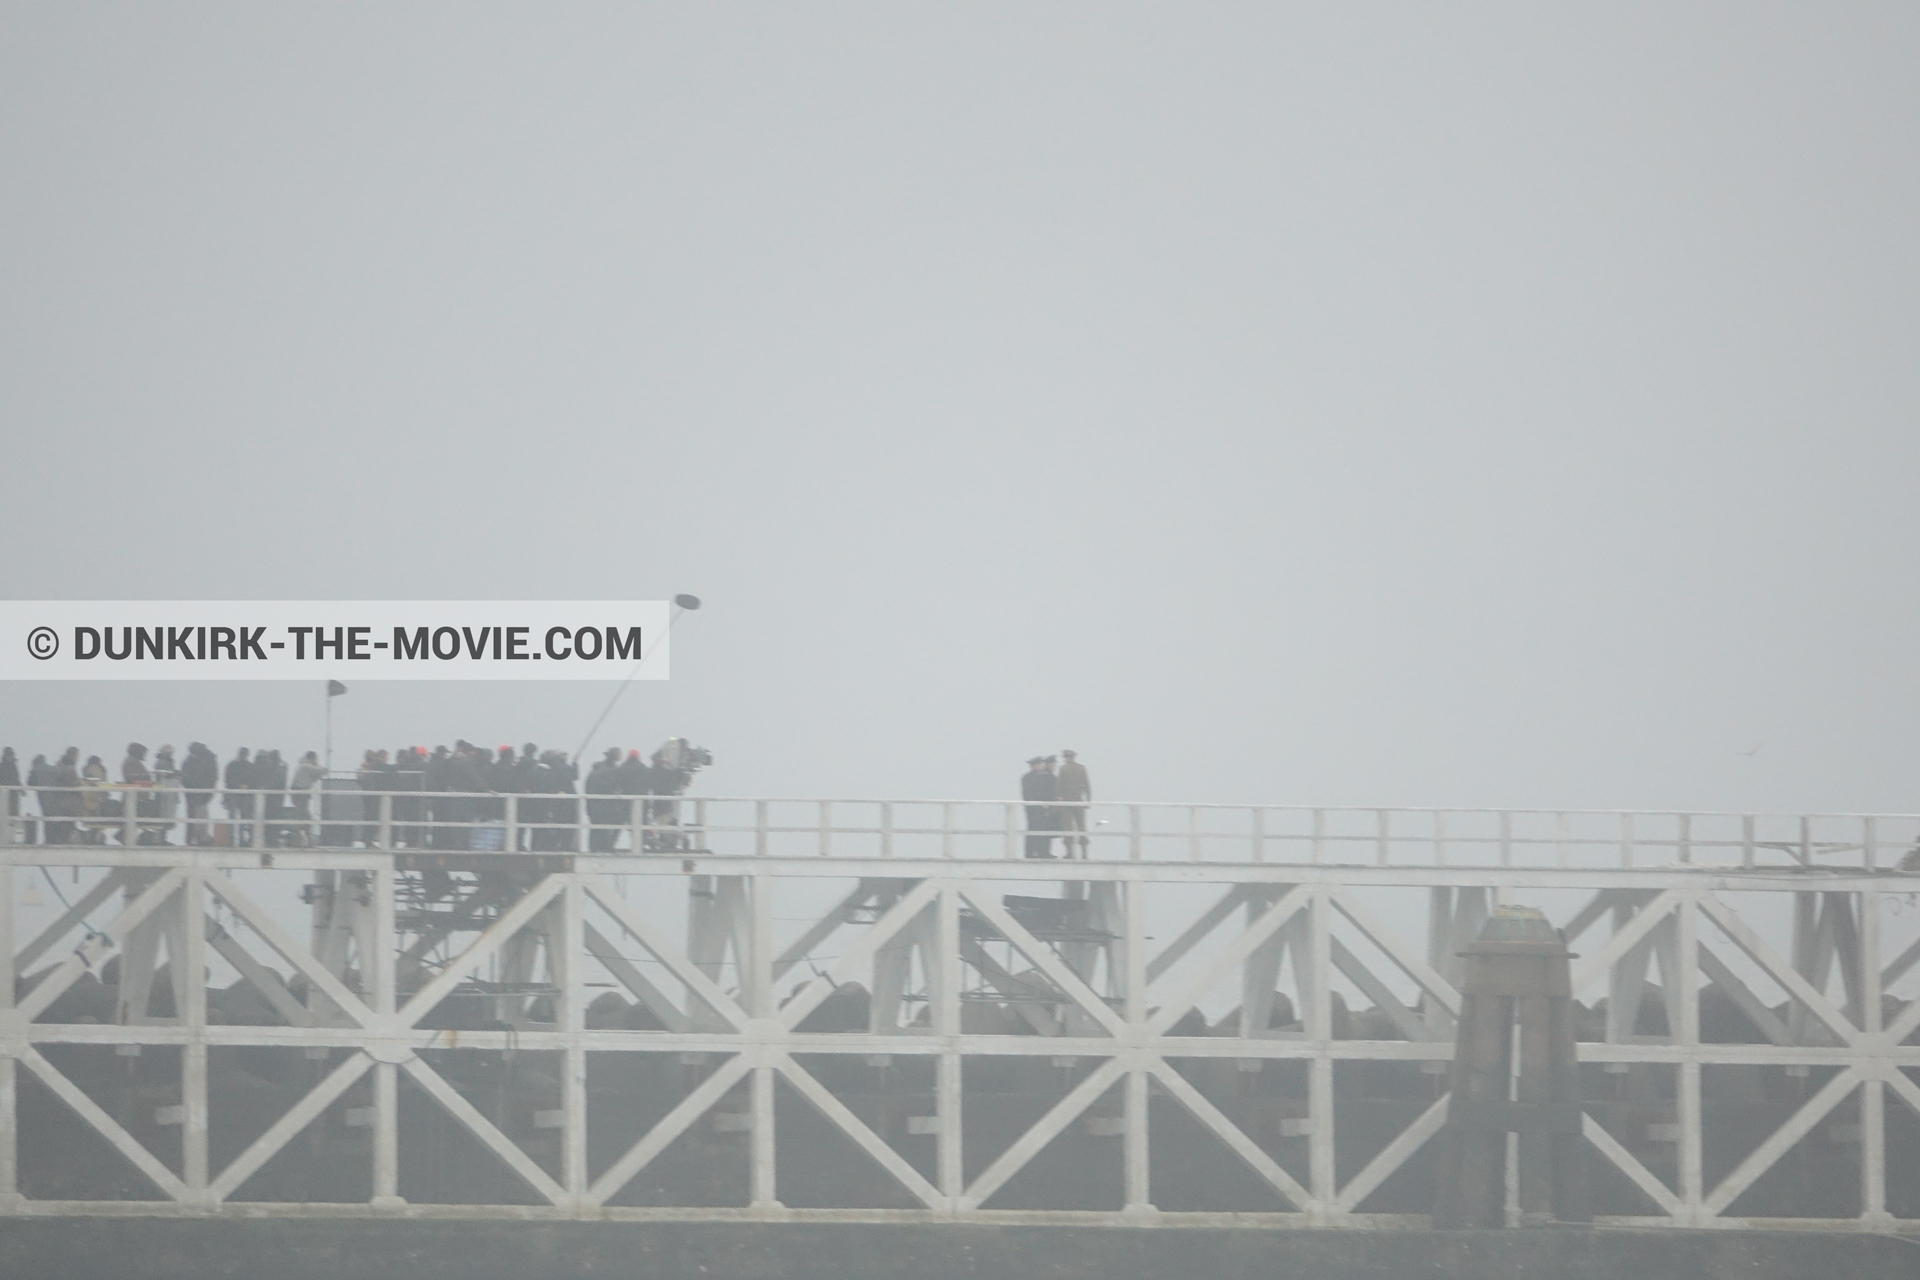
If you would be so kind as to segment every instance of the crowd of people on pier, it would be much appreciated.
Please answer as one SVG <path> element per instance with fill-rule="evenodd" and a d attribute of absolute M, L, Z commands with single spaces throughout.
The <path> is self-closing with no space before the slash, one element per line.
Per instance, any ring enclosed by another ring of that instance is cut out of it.
<path fill-rule="evenodd" d="M 170 743 L 151 752 L 142 742 L 128 743 L 115 777 L 101 757 L 70 746 L 55 759 L 37 754 L 24 771 L 14 748 L 0 749 L 0 787 L 16 841 L 54 845 L 123 843 L 168 844 L 177 828 L 191 845 L 373 844 L 378 839 L 414 848 L 501 849 L 510 795 L 518 845 L 527 850 L 574 851 L 584 802 L 590 852 L 612 852 L 624 827 L 674 822 L 673 802 L 710 755 L 674 738 L 646 757 L 637 749 L 608 748 L 581 779 L 577 762 L 566 753 L 529 744 L 488 748 L 462 740 L 432 748 L 367 749 L 353 778 L 329 774 L 315 750 L 291 764 L 278 749 L 240 747 L 224 765 L 207 745 L 193 741 L 181 756 Z M 369 794 L 347 798 L 340 793 L 353 789 Z M 647 797 L 638 811 L 632 797 Z"/>
<path fill-rule="evenodd" d="M 646 758 L 636 749 L 607 748 L 582 779 L 575 757 L 530 743 L 489 748 L 459 739 L 451 746 L 366 749 L 351 781 L 328 772 L 317 751 L 307 751 L 292 765 L 278 749 L 240 747 L 224 765 L 203 742 L 191 742 L 182 756 L 169 743 L 152 752 L 141 742 L 128 743 L 115 779 L 101 757 L 70 746 L 54 760 L 37 754 L 23 773 L 14 748 L 0 749 L 0 785 L 18 842 L 56 845 L 121 843 L 166 844 L 179 826 L 188 845 L 393 844 L 417 849 L 503 849 L 511 795 L 513 840 L 526 851 L 577 851 L 584 805 L 588 852 L 614 852 L 625 827 L 672 824 L 677 810 L 672 803 L 711 756 L 674 738 Z M 1087 806 L 1093 797 L 1089 774 L 1073 750 L 1031 758 L 1020 785 L 1027 826 L 1024 851 L 1027 858 L 1088 856 Z M 343 813 L 338 792 L 357 785 L 360 813 Z M 314 798 L 325 790 L 329 803 L 317 806 Z"/>

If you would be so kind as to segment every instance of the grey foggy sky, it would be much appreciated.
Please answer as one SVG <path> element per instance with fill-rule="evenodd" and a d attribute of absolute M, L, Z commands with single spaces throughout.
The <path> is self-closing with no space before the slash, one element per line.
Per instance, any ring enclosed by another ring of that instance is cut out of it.
<path fill-rule="evenodd" d="M 0 21 L 0 424 L 6 595 L 23 598 L 706 597 L 676 636 L 674 683 L 633 688 L 599 742 L 649 746 L 682 732 L 716 751 L 708 793 L 1005 796 L 1032 752 L 1080 749 L 1104 798 L 1545 806 L 1913 810 L 1920 749 L 1915 653 L 1920 13 L 1909 6 L 101 6 L 5 4 Z M 126 740 L 317 748 L 321 700 L 312 686 L 6 685 L 0 739 L 29 755 L 74 743 L 114 760 Z M 362 684 L 338 704 L 337 760 L 408 741 L 579 741 L 609 686 Z"/>

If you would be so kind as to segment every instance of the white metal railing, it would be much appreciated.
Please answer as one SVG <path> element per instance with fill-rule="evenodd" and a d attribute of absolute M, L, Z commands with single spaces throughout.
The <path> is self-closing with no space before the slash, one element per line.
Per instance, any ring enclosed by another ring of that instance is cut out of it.
<path fill-rule="evenodd" d="M 9 819 L 0 829 L 0 844 L 172 844 L 489 852 L 610 853 L 696 851 L 706 855 L 973 859 L 1054 856 L 1099 860 L 1584 869 L 1680 867 L 1880 870 L 1915 864 L 1920 842 L 1920 815 L 1295 806 L 1127 802 L 1051 802 L 945 799 L 663 797 L 589 794 L 334 790 L 190 790 L 120 784 L 77 788 L 6 788 Z"/>

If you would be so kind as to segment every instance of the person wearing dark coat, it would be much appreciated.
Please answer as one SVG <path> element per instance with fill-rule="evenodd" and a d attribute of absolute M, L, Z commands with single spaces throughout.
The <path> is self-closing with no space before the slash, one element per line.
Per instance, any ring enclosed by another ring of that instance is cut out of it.
<path fill-rule="evenodd" d="M 467 758 L 471 768 L 467 785 L 457 788 L 489 793 L 505 794 L 500 789 L 511 785 L 511 769 L 500 769 L 492 749 L 470 745 Z M 487 798 L 473 801 L 471 822 L 501 821 L 504 817 L 504 800 Z M 511 748 L 502 753 L 511 759 Z"/>
<path fill-rule="evenodd" d="M 235 845 L 244 846 L 251 842 L 250 832 L 242 820 L 252 816 L 254 798 L 249 794 L 252 788 L 253 766 L 250 750 L 242 746 L 224 768 L 222 804 L 232 826 L 231 840 Z"/>
<path fill-rule="evenodd" d="M 64 845 L 72 842 L 75 825 L 71 820 L 81 812 L 81 797 L 77 789 L 84 785 L 79 770 L 79 753 L 77 747 L 68 747 L 54 767 L 52 785 L 56 789 L 49 795 L 41 797 L 42 815 L 59 817 L 62 821 L 48 822 L 46 826 L 46 840 L 48 844 Z"/>
<path fill-rule="evenodd" d="M 269 844 L 286 844 L 291 836 L 291 829 L 283 821 L 291 812 L 287 790 L 289 785 L 288 768 L 279 751 L 275 749 L 256 756 L 254 774 L 258 789 L 268 792 L 266 800 L 266 811 L 269 818 L 280 820 L 268 826 L 267 839 Z"/>
<path fill-rule="evenodd" d="M 390 780 L 383 789 L 392 791 L 421 793 L 426 790 L 426 774 L 429 757 L 422 747 L 409 747 L 396 750 L 390 770 Z M 408 795 L 394 797 L 392 811 L 396 823 L 416 824 L 426 818 L 428 811 L 426 798 Z M 426 842 L 422 828 L 415 825 L 396 826 L 392 838 L 410 848 L 422 848 Z"/>
<path fill-rule="evenodd" d="M 186 805 L 188 822 L 187 837 L 189 844 L 206 845 L 211 843 L 211 834 L 206 823 L 213 791 L 219 784 L 220 770 L 216 755 L 203 743 L 195 742 L 189 744 L 186 756 L 179 767 L 179 781 L 186 794 Z"/>
<path fill-rule="evenodd" d="M 447 790 L 455 793 L 484 793 L 490 790 L 491 751 L 465 744 L 465 749 L 450 757 L 447 774 Z M 449 800 L 451 820 L 462 825 L 447 832 L 450 841 L 445 847 L 453 849 L 470 849 L 473 841 L 472 824 L 485 818 L 487 806 L 495 802 L 469 796 L 456 795 Z"/>
<path fill-rule="evenodd" d="M 636 749 L 628 752 L 618 769 L 619 793 L 630 796 L 644 796 L 653 794 L 651 769 Z"/>
<path fill-rule="evenodd" d="M 503 758 L 510 762 L 516 790 L 531 794 L 541 793 L 543 760 L 535 743 L 527 743 L 522 748 L 518 759 L 514 760 L 510 750 L 503 748 Z"/>
<path fill-rule="evenodd" d="M 496 788 L 526 797 L 517 802 L 516 819 L 519 826 L 518 842 L 522 849 L 539 849 L 546 846 L 551 834 L 542 828 L 551 820 L 549 801 L 535 798 L 549 791 L 548 779 L 544 777 L 536 745 L 528 742 L 516 759 L 511 747 L 503 746 L 500 752 L 500 765 L 496 767 L 503 780 Z"/>
<path fill-rule="evenodd" d="M 4 790 L 6 800 L 5 809 L 8 820 L 19 816 L 21 809 L 21 794 L 18 789 L 23 785 L 14 748 L 8 747 L 0 751 L 0 789 Z"/>
<path fill-rule="evenodd" d="M 653 795 L 653 774 L 651 768 L 636 749 L 630 749 L 618 768 L 617 775 L 620 795 L 629 797 Z M 644 823 L 651 824 L 652 817 L 648 803 L 640 805 L 640 812 Z M 631 821 L 632 805 L 628 804 L 626 820 Z M 645 847 L 651 838 L 643 835 L 641 843 Z M 637 847 L 634 852 L 641 852 Z"/>
<path fill-rule="evenodd" d="M 1054 805 L 1046 803 L 1026 803 L 1025 810 L 1028 834 L 1025 840 L 1024 857 L 1029 858 L 1052 858 L 1051 845 L 1055 819 Z M 1057 778 L 1049 771 L 1045 757 L 1035 757 L 1028 760 L 1029 770 L 1021 779 L 1022 800 L 1048 802 L 1057 799 Z"/>
<path fill-rule="evenodd" d="M 423 786 L 428 793 L 437 793 L 427 803 L 427 816 L 431 822 L 438 824 L 465 820 L 465 801 L 444 795 L 452 790 L 453 756 L 444 744 L 437 745 L 423 767 Z M 458 847 L 455 829 L 436 825 L 428 829 L 426 845 L 435 849 L 453 849 Z M 459 744 L 463 751 L 467 745 L 463 742 Z"/>
<path fill-rule="evenodd" d="M 37 843 L 46 838 L 47 823 L 43 820 L 54 811 L 48 808 L 50 793 L 46 790 L 54 786 L 55 770 L 43 753 L 34 757 L 27 776 L 27 786 L 34 788 L 42 820 L 29 827 L 29 843 Z"/>
<path fill-rule="evenodd" d="M 630 821 L 630 804 L 624 801 L 588 799 L 586 803 L 588 819 L 594 828 L 589 834 L 589 852 L 613 853 L 620 833 L 617 827 Z M 588 774 L 583 790 L 589 795 L 620 795 L 620 750 L 616 747 L 607 749 L 602 759 L 594 764 Z"/>

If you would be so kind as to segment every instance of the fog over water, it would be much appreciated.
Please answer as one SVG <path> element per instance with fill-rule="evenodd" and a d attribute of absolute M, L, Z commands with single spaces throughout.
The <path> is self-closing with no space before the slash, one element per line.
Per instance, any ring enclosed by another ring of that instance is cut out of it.
<path fill-rule="evenodd" d="M 1889 5 L 1392 6 L 534 7 L 468 4 L 353 7 L 10 5 L 0 17 L 0 581 L 11 598 L 705 598 L 676 633 L 672 683 L 632 688 L 595 745 L 648 746 L 683 733 L 718 756 L 699 788 L 728 795 L 1011 796 L 1027 755 L 1077 748 L 1102 799 L 1912 811 L 1920 801 L 1916 476 L 1920 474 L 1920 10 Z M 126 741 L 318 748 L 323 700 L 313 685 L 8 685 L 0 696 L 0 745 L 116 755 Z M 336 762 L 366 746 L 509 741 L 574 748 L 610 686 L 358 684 L 336 704 Z"/>

